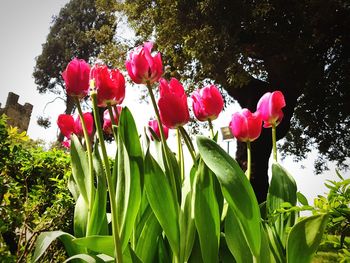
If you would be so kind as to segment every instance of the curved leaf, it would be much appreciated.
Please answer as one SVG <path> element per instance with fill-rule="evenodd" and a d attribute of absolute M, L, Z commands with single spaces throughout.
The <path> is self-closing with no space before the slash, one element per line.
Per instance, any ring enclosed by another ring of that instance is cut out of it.
<path fill-rule="evenodd" d="M 212 170 L 219 180 L 222 190 L 224 196 L 230 206 L 238 221 L 241 224 L 243 233 L 250 248 L 255 257 L 259 257 L 260 251 L 261 235 L 260 222 L 261 218 L 258 203 L 255 195 L 250 183 L 236 161 L 234 160 L 218 145 L 214 141 L 203 136 L 197 136 L 197 145 L 202 158 L 207 166 Z"/>
<path fill-rule="evenodd" d="M 316 251 L 321 241 L 323 233 L 325 229 L 327 222 L 328 218 L 328 214 L 323 214 L 319 215 L 311 216 L 297 223 L 291 230 L 287 240 L 287 263 L 307 263 L 311 262 L 313 255 Z"/>
<path fill-rule="evenodd" d="M 82 237 L 86 235 L 87 226 L 88 218 L 88 206 L 84 199 L 83 199 L 82 195 L 80 195 L 77 200 L 75 207 L 74 214 L 74 233 L 75 237 Z"/>
<path fill-rule="evenodd" d="M 75 244 L 86 248 L 93 251 L 100 253 L 105 254 L 109 256 L 114 257 L 114 241 L 113 236 L 87 236 L 89 237 L 78 238 L 74 239 L 73 242 Z"/>

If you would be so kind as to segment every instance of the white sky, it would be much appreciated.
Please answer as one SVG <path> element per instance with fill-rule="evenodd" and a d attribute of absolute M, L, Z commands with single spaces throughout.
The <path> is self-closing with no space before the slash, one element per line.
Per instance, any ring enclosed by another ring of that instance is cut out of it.
<path fill-rule="evenodd" d="M 41 54 L 41 45 L 45 42 L 53 15 L 57 15 L 59 11 L 68 1 L 64 0 L 0 0 L 1 7 L 0 12 L 0 56 L 1 60 L 0 67 L 0 103 L 4 106 L 6 102 L 8 92 L 12 91 L 20 96 L 19 103 L 23 104 L 28 102 L 34 105 L 31 122 L 30 123 L 28 133 L 31 138 L 36 139 L 41 138 L 48 142 L 54 141 L 57 135 L 57 129 L 56 120 L 58 115 L 64 111 L 64 104 L 59 100 L 46 106 L 45 112 L 43 112 L 44 106 L 55 98 L 53 95 L 38 95 L 32 74 L 35 63 L 35 57 Z M 298 188 L 311 202 L 318 194 L 322 194 L 328 191 L 323 184 L 326 179 L 336 179 L 333 165 L 330 171 L 322 175 L 317 176 L 313 175 L 313 158 L 309 158 L 305 161 L 301 163 L 293 163 L 292 158 L 288 158 L 281 163 L 293 175 L 297 182 Z M 147 122 L 152 113 L 150 105 L 140 105 L 137 100 L 137 96 L 133 96 L 137 91 L 138 86 L 127 87 L 125 105 L 129 106 L 134 115 L 139 128 L 139 132 L 143 131 L 143 127 Z M 229 107 L 214 123 L 215 127 L 227 126 L 230 118 L 233 112 L 237 107 Z M 51 128 L 46 130 L 40 127 L 36 123 L 36 119 L 40 114 L 51 118 L 52 124 Z M 230 153 L 234 153 L 234 142 L 231 142 Z M 305 169 L 300 169 L 301 165 L 305 166 Z M 223 143 L 224 150 L 227 143 Z M 344 176 L 349 177 L 349 172 Z"/>

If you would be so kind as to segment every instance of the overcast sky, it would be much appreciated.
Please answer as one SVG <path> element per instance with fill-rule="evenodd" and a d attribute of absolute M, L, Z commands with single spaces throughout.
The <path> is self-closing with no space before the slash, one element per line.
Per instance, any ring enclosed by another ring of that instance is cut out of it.
<path fill-rule="evenodd" d="M 64 104 L 58 100 L 51 104 L 47 105 L 44 112 L 44 106 L 55 98 L 53 95 L 39 95 L 36 89 L 32 75 L 33 69 L 35 65 L 35 57 L 41 54 L 41 45 L 45 42 L 53 15 L 57 15 L 59 11 L 68 1 L 64 0 L 0 0 L 1 5 L 0 14 L 0 34 L 1 38 L 0 47 L 0 104 L 5 105 L 8 92 L 12 91 L 20 96 L 19 103 L 23 104 L 28 102 L 34 105 L 31 122 L 30 123 L 28 133 L 31 138 L 36 139 L 41 138 L 48 142 L 55 140 L 57 133 L 56 119 L 58 115 L 64 111 Z M 284 167 L 293 175 L 297 182 L 299 190 L 311 200 L 319 194 L 323 194 L 326 190 L 323 184 L 326 179 L 334 179 L 334 170 L 319 176 L 313 175 L 313 162 L 312 157 L 301 163 L 293 163 L 291 157 L 283 162 Z M 145 125 L 148 119 L 152 114 L 148 105 L 139 105 L 136 98 L 131 96 L 138 87 L 127 87 L 125 104 L 129 106 L 133 112 L 139 126 L 139 131 Z M 235 107 L 230 107 L 226 112 L 222 113 L 219 119 L 213 123 L 217 127 L 226 126 Z M 40 127 L 36 124 L 36 120 L 39 115 L 43 115 L 50 118 L 52 122 L 51 128 L 46 130 Z M 231 154 L 235 143 L 231 143 Z M 303 165 L 307 169 L 299 169 Z M 226 143 L 223 145 L 226 150 Z"/>

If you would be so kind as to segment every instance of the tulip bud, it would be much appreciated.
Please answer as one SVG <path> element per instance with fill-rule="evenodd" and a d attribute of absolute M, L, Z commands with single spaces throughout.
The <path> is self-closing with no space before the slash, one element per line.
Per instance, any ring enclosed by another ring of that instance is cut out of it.
<path fill-rule="evenodd" d="M 104 122 L 103 125 L 103 131 L 107 134 L 112 134 L 112 124 L 110 116 L 108 109 L 107 108 L 104 112 L 103 117 Z M 115 123 L 118 125 L 119 119 L 120 113 L 121 115 L 122 107 L 118 105 L 117 108 L 118 113 L 117 115 L 113 107 L 112 110 Z"/>
<path fill-rule="evenodd" d="M 91 136 L 93 132 L 94 122 L 92 114 L 89 112 L 85 112 L 87 113 L 83 113 L 83 117 L 86 127 L 87 131 L 89 136 Z M 75 118 L 74 123 L 74 133 L 78 136 L 84 136 L 82 125 L 79 115 L 78 114 Z"/>
<path fill-rule="evenodd" d="M 74 97 L 78 97 L 79 99 L 83 98 L 88 95 L 89 87 L 89 77 L 90 67 L 88 63 L 81 59 L 74 58 L 67 66 L 66 70 L 62 73 L 62 76 L 65 82 L 66 86 L 66 91 L 68 95 Z"/>
<path fill-rule="evenodd" d="M 157 120 L 153 119 L 150 119 L 148 123 L 149 129 L 152 129 L 154 133 L 158 136 L 158 139 L 162 138 L 161 137 L 160 131 Z M 167 127 L 162 124 L 162 126 L 165 138 L 166 139 L 168 138 L 168 134 L 169 130 Z M 151 139 L 154 140 L 153 136 L 152 135 L 151 133 L 150 135 Z"/>
<path fill-rule="evenodd" d="M 160 97 L 158 101 L 158 105 L 161 119 L 162 123 L 167 127 L 172 129 L 176 128 L 185 124 L 189 121 L 189 113 L 187 101 L 187 97 L 184 91 L 184 89 L 180 82 L 176 79 L 172 78 L 169 83 L 165 79 L 161 79 L 159 88 L 160 90 Z"/>
<path fill-rule="evenodd" d="M 194 114 L 199 121 L 215 120 L 219 115 L 223 108 L 224 104 L 223 98 L 219 91 L 215 85 L 210 85 L 194 92 L 192 96 L 193 103 L 192 103 Z"/>
<path fill-rule="evenodd" d="M 148 82 L 151 84 L 159 80 L 163 73 L 163 69 L 161 57 L 160 53 L 151 54 L 153 43 L 151 42 L 145 42 L 143 46 L 139 46 L 130 52 L 128 57 L 126 61 L 126 68 L 131 79 L 137 84 L 145 84 Z"/>
<path fill-rule="evenodd" d="M 71 134 L 74 133 L 74 120 L 73 116 L 66 114 L 61 114 L 58 116 L 57 123 L 57 124 L 60 129 L 62 134 L 69 139 L 70 139 Z"/>
<path fill-rule="evenodd" d="M 125 95 L 125 80 L 123 76 L 118 69 L 109 69 L 104 65 L 95 65 L 90 76 L 94 79 L 96 88 L 97 96 L 97 103 L 99 107 L 106 107 L 108 102 L 112 105 L 120 104 L 123 102 Z"/>
<path fill-rule="evenodd" d="M 271 93 L 269 92 L 265 93 L 260 99 L 257 105 L 257 110 L 260 114 L 262 119 L 264 122 L 264 127 L 266 128 L 271 127 L 274 122 L 275 126 L 277 126 L 281 121 L 283 119 L 283 115 L 282 108 L 286 106 L 284 96 L 281 91 L 275 91 Z"/>
<path fill-rule="evenodd" d="M 232 115 L 232 119 L 229 125 L 232 134 L 240 141 L 245 142 L 249 141 L 251 142 L 257 139 L 260 135 L 262 127 L 262 120 L 258 111 L 252 114 L 248 109 L 242 109 L 242 111 L 241 112 L 237 112 Z"/>

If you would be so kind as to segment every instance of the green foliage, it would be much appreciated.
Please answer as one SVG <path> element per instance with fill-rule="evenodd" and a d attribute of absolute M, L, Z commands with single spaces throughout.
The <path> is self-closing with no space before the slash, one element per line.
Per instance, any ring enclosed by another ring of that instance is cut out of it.
<path fill-rule="evenodd" d="M 8 127 L 6 124 L 6 118 L 4 114 L 0 119 L 0 212 L 0 257 L 6 262 L 20 261 L 26 259 L 30 259 L 36 239 L 41 231 L 46 231 L 60 229 L 70 232 L 72 227 L 73 200 L 67 188 L 67 182 L 70 175 L 70 160 L 66 153 L 60 150 L 54 149 L 46 151 L 37 143 L 32 141 L 24 133 L 19 133 L 17 128 Z M 59 262 L 65 257 L 65 253 L 62 249 L 62 246 L 56 244 L 48 251 L 50 258 L 44 257 L 44 261 L 49 260 L 53 257 Z"/>

